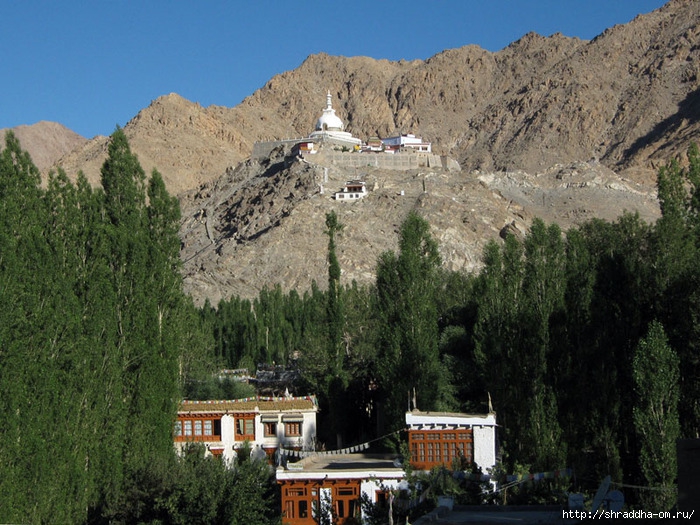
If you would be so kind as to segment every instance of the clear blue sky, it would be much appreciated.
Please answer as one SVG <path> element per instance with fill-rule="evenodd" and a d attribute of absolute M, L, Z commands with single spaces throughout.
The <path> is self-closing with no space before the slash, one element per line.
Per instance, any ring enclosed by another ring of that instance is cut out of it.
<path fill-rule="evenodd" d="M 122 126 L 157 97 L 173 92 L 205 106 L 212 104 L 234 107 L 275 75 L 298 67 L 308 55 L 320 52 L 336 55 L 394 59 L 425 59 L 445 49 L 474 44 L 496 52 L 531 31 L 547 36 L 557 32 L 589 40 L 613 25 L 627 23 L 638 14 L 650 12 L 666 3 L 662 0 L 406 0 L 400 2 L 359 0 L 354 2 L 257 0 L 241 1 L 174 0 L 4 1 L 0 5 L 0 129 L 47 120 L 59 122 L 86 137 L 111 133 L 117 124 Z"/>

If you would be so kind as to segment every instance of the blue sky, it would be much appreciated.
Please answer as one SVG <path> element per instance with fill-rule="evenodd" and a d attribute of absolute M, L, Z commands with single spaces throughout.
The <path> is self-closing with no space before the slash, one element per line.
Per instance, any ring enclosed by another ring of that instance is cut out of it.
<path fill-rule="evenodd" d="M 114 0 L 6 1 L 0 9 L 0 129 L 47 120 L 59 122 L 86 137 L 111 133 L 117 124 L 122 126 L 157 97 L 173 92 L 205 106 L 212 104 L 234 107 L 275 75 L 298 67 L 308 55 L 320 52 L 336 55 L 394 59 L 425 59 L 445 49 L 474 44 L 495 52 L 531 31 L 547 36 L 557 32 L 589 40 L 613 25 L 627 23 L 638 14 L 650 12 L 666 3 L 662 0 L 410 0 L 399 2 L 358 0 L 354 2 L 257 0 L 243 1 Z"/>

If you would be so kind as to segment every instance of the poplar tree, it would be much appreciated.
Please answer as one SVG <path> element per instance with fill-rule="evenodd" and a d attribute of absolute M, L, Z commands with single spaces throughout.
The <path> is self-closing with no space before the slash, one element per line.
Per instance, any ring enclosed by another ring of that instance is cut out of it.
<path fill-rule="evenodd" d="M 560 467 L 565 458 L 565 450 L 558 419 L 557 401 L 550 367 L 552 347 L 551 340 L 555 323 L 562 318 L 565 292 L 565 259 L 564 244 L 559 227 L 554 224 L 547 226 L 539 219 L 535 219 L 524 242 L 525 252 L 525 271 L 523 285 L 523 292 L 526 305 L 521 316 L 527 335 L 520 343 L 519 357 L 521 377 L 527 378 L 525 385 L 525 396 L 528 400 L 527 417 L 522 423 L 524 441 L 527 445 L 525 454 L 536 468 L 547 469 Z"/>
<path fill-rule="evenodd" d="M 172 454 L 172 423 L 176 410 L 178 375 L 177 365 L 183 342 L 182 316 L 185 308 L 179 271 L 179 241 L 177 234 L 179 211 L 178 201 L 167 194 L 160 174 L 155 171 L 147 185 L 145 174 L 136 156 L 132 153 L 125 134 L 119 127 L 111 137 L 107 158 L 101 170 L 102 191 L 100 195 L 105 218 L 103 231 L 107 249 L 106 254 L 113 300 L 113 325 L 112 338 L 106 346 L 105 360 L 112 375 L 106 384 L 110 410 L 115 417 L 113 446 L 122 453 L 116 471 L 123 471 L 112 479 L 112 492 L 105 494 L 107 515 L 121 504 L 122 484 L 147 461 L 157 461 Z"/>
<path fill-rule="evenodd" d="M 698 261 L 700 246 L 700 149 L 694 144 L 687 149 L 687 166 L 674 159 L 659 170 L 657 185 L 662 216 L 653 227 L 651 239 L 653 250 L 652 271 L 653 287 L 656 291 L 653 316 L 663 322 L 669 338 L 678 350 L 681 363 L 681 400 L 679 408 L 684 432 L 688 435 L 697 435 L 700 431 L 700 364 L 697 358 L 700 347 L 700 331 L 697 320 L 700 315 L 700 265 Z"/>
<path fill-rule="evenodd" d="M 522 243 L 510 233 L 501 248 L 494 240 L 488 243 L 484 251 L 484 265 L 476 284 L 477 315 L 473 330 L 474 348 L 474 357 L 487 390 L 492 396 L 494 407 L 498 414 L 499 424 L 503 426 L 504 433 L 502 437 L 508 446 L 512 443 L 515 448 L 519 442 L 520 421 L 529 401 L 522 383 L 528 379 L 522 374 L 521 365 L 520 342 L 523 337 L 524 326 L 520 321 L 523 302 L 522 284 L 524 276 L 523 249 Z"/>
<path fill-rule="evenodd" d="M 663 326 L 659 322 L 655 321 L 650 324 L 647 335 L 639 343 L 635 353 L 633 365 L 636 399 L 633 413 L 635 430 L 640 440 L 640 450 L 639 461 L 642 472 L 652 490 L 643 494 L 642 498 L 646 508 L 652 511 L 670 510 L 676 499 L 674 480 L 677 472 L 676 441 L 680 434 L 678 410 L 679 392 L 679 360 L 677 354 L 669 345 Z"/>
<path fill-rule="evenodd" d="M 334 364 L 335 375 L 339 374 L 342 369 L 343 353 L 341 349 L 344 329 L 344 316 L 340 282 L 341 271 L 336 252 L 335 237 L 343 230 L 343 225 L 339 220 L 335 211 L 327 213 L 325 222 L 327 229 L 325 233 L 328 235 L 328 285 L 327 306 L 329 357 Z"/>
<path fill-rule="evenodd" d="M 375 308 L 379 326 L 377 366 L 382 390 L 387 400 L 387 418 L 393 429 L 403 425 L 403 414 L 414 391 L 418 407 L 423 410 L 451 410 L 450 386 L 438 352 L 439 333 L 435 295 L 437 291 L 438 272 L 441 262 L 436 241 L 432 238 L 428 222 L 415 212 L 410 212 L 400 229 L 398 255 L 391 251 L 381 254 L 377 267 Z"/>

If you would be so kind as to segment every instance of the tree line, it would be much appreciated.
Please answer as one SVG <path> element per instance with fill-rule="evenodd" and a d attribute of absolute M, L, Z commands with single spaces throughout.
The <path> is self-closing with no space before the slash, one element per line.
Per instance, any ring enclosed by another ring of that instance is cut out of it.
<path fill-rule="evenodd" d="M 232 367 L 273 361 L 300 368 L 302 379 L 300 390 L 320 396 L 319 438 L 330 448 L 367 439 L 403 427 L 403 415 L 415 397 L 421 410 L 485 412 L 491 403 L 497 413 L 501 431 L 502 468 L 507 472 L 546 471 L 571 466 L 576 476 L 572 489 L 593 491 L 608 473 L 614 482 L 653 487 L 627 496 L 634 502 L 668 508 L 675 499 L 675 440 L 679 437 L 696 437 L 700 431 L 700 374 L 698 316 L 700 312 L 700 192 L 700 155 L 693 145 L 685 167 L 675 160 L 659 170 L 658 192 L 662 215 L 653 225 L 631 212 L 612 222 L 593 219 L 565 232 L 536 218 L 524 238 L 509 235 L 502 241 L 490 241 L 483 252 L 483 269 L 472 275 L 445 271 L 427 222 L 413 211 L 400 228 L 398 252 L 384 252 L 377 261 L 376 282 L 369 286 L 340 285 L 335 247 L 343 242 L 341 218 L 331 211 L 327 216 L 329 281 L 325 292 L 315 282 L 310 291 L 284 293 L 280 286 L 266 288 L 252 302 L 235 297 L 201 308 L 202 321 L 213 328 L 215 354 Z"/>
<path fill-rule="evenodd" d="M 93 189 L 81 173 L 73 185 L 62 171 L 52 174 L 43 188 L 39 172 L 12 133 L 7 134 L 0 161 L 0 401 L 0 514 L 7 523 L 273 523 L 278 521 L 271 474 L 266 467 L 249 460 L 230 470 L 195 447 L 182 458 L 175 455 L 172 434 L 177 406 L 188 380 L 214 371 L 216 364 L 211 354 L 211 336 L 203 328 L 198 310 L 182 291 L 178 231 L 180 214 L 178 201 L 169 195 L 157 170 L 147 178 L 120 128 L 111 136 L 107 159 L 101 169 L 101 189 Z"/>
<path fill-rule="evenodd" d="M 271 285 L 252 300 L 235 297 L 197 309 L 182 290 L 178 240 L 179 208 L 156 170 L 147 178 L 120 128 L 112 136 L 98 189 L 92 189 L 81 173 L 73 184 L 60 169 L 43 187 L 38 171 L 11 132 L 0 155 L 0 416 L 0 512 L 8 521 L 46 523 L 192 522 L 267 523 L 279 521 L 270 471 L 244 461 L 230 472 L 195 448 L 183 457 L 175 456 L 171 431 L 179 398 L 235 396 L 234 388 L 211 381 L 213 371 L 273 362 L 299 369 L 298 393 L 320 397 L 319 439 L 328 449 L 365 441 L 403 427 L 403 415 L 415 399 L 420 410 L 486 412 L 491 404 L 499 416 L 503 472 L 540 471 L 571 467 L 577 476 L 570 489 L 593 490 L 607 473 L 617 482 L 663 489 L 635 493 L 638 502 L 667 508 L 674 496 L 675 437 L 696 437 L 700 429 L 699 291 L 700 159 L 696 146 L 689 149 L 687 165 L 672 162 L 659 171 L 658 187 L 662 216 L 652 225 L 629 213 L 612 222 L 592 220 L 565 232 L 536 219 L 522 240 L 511 235 L 485 246 L 482 271 L 472 274 L 445 271 L 428 223 L 416 211 L 409 214 L 399 230 L 399 249 L 381 254 L 373 285 L 340 284 L 341 270 L 334 250 L 343 243 L 342 217 L 329 212 L 324 230 L 328 236 L 328 285 L 301 292 Z"/>

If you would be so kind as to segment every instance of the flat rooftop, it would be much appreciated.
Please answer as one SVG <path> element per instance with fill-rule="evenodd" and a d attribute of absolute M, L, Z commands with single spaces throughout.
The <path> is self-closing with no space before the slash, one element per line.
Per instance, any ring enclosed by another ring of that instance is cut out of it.
<path fill-rule="evenodd" d="M 350 454 L 336 454 L 318 453 L 320 454 L 305 458 L 296 463 L 292 464 L 302 468 L 305 472 L 314 471 L 343 470 L 389 470 L 402 471 L 401 467 L 394 464 L 397 455 L 352 453 Z"/>

